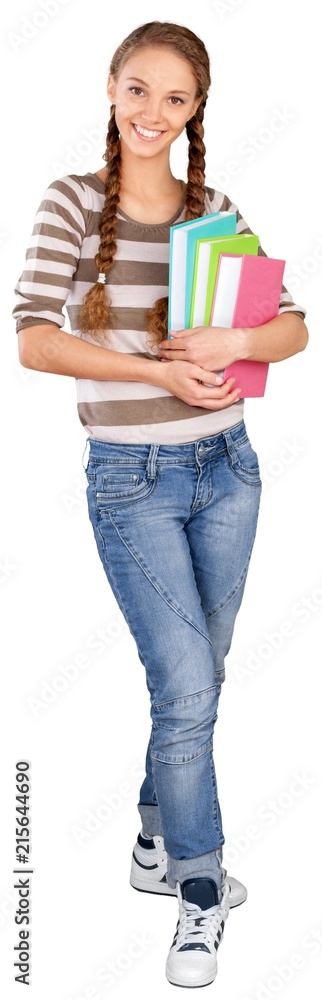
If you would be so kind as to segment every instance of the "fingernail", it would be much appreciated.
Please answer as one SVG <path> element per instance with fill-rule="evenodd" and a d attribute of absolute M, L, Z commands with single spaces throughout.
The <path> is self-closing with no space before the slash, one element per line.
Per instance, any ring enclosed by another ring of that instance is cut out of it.
<path fill-rule="evenodd" d="M 223 377 L 222 377 L 218 375 L 217 377 L 216 375 L 215 384 L 217 384 L 218 385 L 223 383 Z"/>

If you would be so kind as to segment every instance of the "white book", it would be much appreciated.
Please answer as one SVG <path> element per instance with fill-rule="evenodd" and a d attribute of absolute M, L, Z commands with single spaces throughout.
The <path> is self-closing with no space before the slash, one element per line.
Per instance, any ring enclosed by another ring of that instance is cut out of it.
<path fill-rule="evenodd" d="M 211 325 L 231 328 L 232 324 L 243 259 L 242 255 L 238 256 L 229 255 L 229 256 L 220 255 L 215 292 L 214 306 L 211 318 Z"/>
<path fill-rule="evenodd" d="M 200 244 L 198 258 L 198 273 L 196 282 L 192 328 L 204 325 L 205 304 L 207 291 L 211 244 L 210 242 L 205 242 Z"/>

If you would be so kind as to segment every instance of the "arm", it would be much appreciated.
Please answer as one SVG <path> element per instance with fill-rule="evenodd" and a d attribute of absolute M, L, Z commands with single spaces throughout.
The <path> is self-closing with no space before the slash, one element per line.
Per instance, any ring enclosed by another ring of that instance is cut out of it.
<path fill-rule="evenodd" d="M 136 381 L 159 386 L 191 405 L 216 410 L 231 405 L 239 398 L 239 390 L 233 388 L 234 379 L 228 379 L 226 383 L 209 389 L 198 383 L 205 378 L 214 385 L 217 381 L 212 372 L 194 364 L 179 361 L 172 364 L 161 364 L 160 361 L 108 349 L 94 345 L 62 330 L 53 324 L 39 324 L 23 328 L 18 332 L 19 360 L 24 367 L 83 379 L 129 381 Z"/>
<path fill-rule="evenodd" d="M 278 362 L 304 350 L 308 342 L 308 331 L 303 319 L 297 313 L 285 312 L 280 314 L 270 321 L 258 327 L 245 329 L 239 331 L 242 353 L 239 357 L 250 360 L 269 362 Z"/>
<path fill-rule="evenodd" d="M 168 360 L 186 360 L 215 371 L 222 369 L 237 360 L 251 360 L 271 362 L 280 361 L 301 351 L 306 347 L 308 340 L 308 330 L 302 318 L 295 312 L 281 313 L 269 322 L 253 328 L 196 327 L 192 330 L 184 330 L 171 333 L 172 341 L 166 340 L 159 345 L 159 357 Z"/>

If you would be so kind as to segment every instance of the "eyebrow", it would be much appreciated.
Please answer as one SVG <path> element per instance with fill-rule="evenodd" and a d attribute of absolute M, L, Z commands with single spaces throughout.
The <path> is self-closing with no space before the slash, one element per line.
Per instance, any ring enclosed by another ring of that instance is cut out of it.
<path fill-rule="evenodd" d="M 129 77 L 131 78 L 126 78 L 126 82 L 133 80 L 144 85 L 146 87 L 148 87 L 148 84 L 143 81 L 142 79 L 134 77 Z M 182 94 L 186 94 L 187 96 L 191 96 L 188 91 L 180 90 L 179 90 L 175 88 L 173 90 L 169 91 L 169 95 L 171 93 Z"/>

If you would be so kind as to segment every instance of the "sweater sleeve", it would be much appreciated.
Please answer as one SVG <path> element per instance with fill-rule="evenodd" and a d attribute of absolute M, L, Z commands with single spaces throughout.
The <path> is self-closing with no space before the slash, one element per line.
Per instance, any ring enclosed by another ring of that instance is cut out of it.
<path fill-rule="evenodd" d="M 216 193 L 216 203 L 218 203 L 218 196 L 220 200 L 220 211 L 236 212 L 236 230 L 237 234 L 244 233 L 253 233 L 241 214 L 240 210 L 235 203 L 231 201 L 228 195 L 219 192 L 215 192 L 214 189 L 209 188 L 207 189 L 212 199 Z M 308 311 L 302 305 L 295 303 L 289 291 L 283 283 L 281 294 L 278 315 L 284 312 L 294 312 L 304 320 Z M 264 256 L 268 256 L 259 242 L 258 255 Z M 212 211 L 219 210 L 212 207 Z"/>
<path fill-rule="evenodd" d="M 45 191 L 35 216 L 33 228 L 25 256 L 25 266 L 14 288 L 16 300 L 12 313 L 16 323 L 16 332 L 26 327 L 46 323 L 52 323 L 62 327 L 66 321 L 63 310 L 79 260 L 81 247 L 86 229 L 88 214 L 85 201 L 85 190 L 79 178 L 74 175 L 67 175 L 52 182 Z"/>

